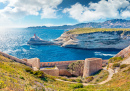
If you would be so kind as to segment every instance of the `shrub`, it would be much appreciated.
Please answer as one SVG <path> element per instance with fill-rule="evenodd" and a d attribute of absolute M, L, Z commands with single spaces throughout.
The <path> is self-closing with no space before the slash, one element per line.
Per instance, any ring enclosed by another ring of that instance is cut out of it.
<path fill-rule="evenodd" d="M 113 67 L 120 67 L 120 63 L 115 63 L 114 62 Z"/>
<path fill-rule="evenodd" d="M 67 81 L 74 82 L 75 82 L 75 79 L 67 79 Z"/>
<path fill-rule="evenodd" d="M 67 81 L 67 78 L 63 77 L 61 77 L 61 80 Z"/>
<path fill-rule="evenodd" d="M 20 76 L 19 78 L 25 80 L 24 77 Z"/>
<path fill-rule="evenodd" d="M 122 64 L 121 66 L 120 64 L 120 69 L 127 67 L 127 65 L 126 64 Z"/>
<path fill-rule="evenodd" d="M 119 62 L 123 60 L 123 58 L 121 57 L 113 57 L 109 59 L 110 64 L 111 63 L 115 62 Z"/>
<path fill-rule="evenodd" d="M 44 73 L 41 71 L 34 71 L 33 74 L 40 78 L 44 76 Z"/>
<path fill-rule="evenodd" d="M 85 88 L 79 88 L 73 91 L 90 91 Z"/>
<path fill-rule="evenodd" d="M 76 82 L 81 83 L 83 81 L 80 79 L 75 79 Z"/>
<path fill-rule="evenodd" d="M 92 81 L 94 78 L 93 76 L 90 76 L 85 78 L 87 81 L 88 82 Z"/>
<path fill-rule="evenodd" d="M 0 81 L 0 89 L 4 88 L 6 86 L 3 81 Z"/>
<path fill-rule="evenodd" d="M 26 69 L 25 67 L 25 71 L 28 72 L 33 72 L 32 68 L 27 67 Z"/>
<path fill-rule="evenodd" d="M 83 84 L 82 83 L 79 83 L 75 84 L 71 84 L 70 87 L 74 89 L 77 88 L 83 88 Z"/>

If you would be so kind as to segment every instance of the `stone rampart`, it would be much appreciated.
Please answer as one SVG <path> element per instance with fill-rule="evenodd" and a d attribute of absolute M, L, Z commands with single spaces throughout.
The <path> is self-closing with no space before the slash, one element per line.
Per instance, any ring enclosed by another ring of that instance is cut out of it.
<path fill-rule="evenodd" d="M 87 77 L 94 74 L 95 73 L 102 69 L 102 59 L 100 58 L 87 58 L 89 59 L 85 59 L 85 60 L 84 66 L 83 77 Z"/>
<path fill-rule="evenodd" d="M 55 76 L 59 76 L 59 69 L 42 69 L 40 70 L 49 75 Z"/>
<path fill-rule="evenodd" d="M 23 60 L 10 55 L 2 52 L 0 50 L 0 54 L 7 58 L 8 58 L 17 62 L 21 63 L 26 64 L 26 65 L 31 67 L 32 65 Z"/>
<path fill-rule="evenodd" d="M 27 63 L 31 64 L 33 66 L 31 67 L 36 67 L 38 70 L 40 67 L 40 60 L 37 58 L 33 58 L 31 59 L 27 59 Z"/>
<path fill-rule="evenodd" d="M 69 77 L 73 75 L 66 69 L 59 69 L 59 75 L 62 76 L 68 76 Z"/>
<path fill-rule="evenodd" d="M 57 62 L 40 62 L 40 67 L 54 67 L 56 65 L 68 65 L 72 63 L 73 62 L 77 62 L 75 61 L 61 61 Z"/>

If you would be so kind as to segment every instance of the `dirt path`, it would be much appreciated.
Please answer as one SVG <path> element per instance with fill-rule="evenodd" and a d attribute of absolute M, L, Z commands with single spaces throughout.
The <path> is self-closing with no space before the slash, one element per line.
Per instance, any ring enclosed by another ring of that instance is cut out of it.
<path fill-rule="evenodd" d="M 103 68 L 103 70 L 106 70 L 109 72 L 108 78 L 106 80 L 99 83 L 98 84 L 101 84 L 99 85 L 104 84 L 107 82 L 111 80 L 114 73 L 112 69 L 109 68 L 108 71 L 107 68 L 105 68 L 107 67 Z M 59 79 L 55 79 L 58 81 L 60 81 L 72 83 L 77 83 L 79 82 L 74 82 L 66 81 Z M 93 85 L 98 85 L 96 84 L 94 84 L 82 83 L 84 86 Z"/>

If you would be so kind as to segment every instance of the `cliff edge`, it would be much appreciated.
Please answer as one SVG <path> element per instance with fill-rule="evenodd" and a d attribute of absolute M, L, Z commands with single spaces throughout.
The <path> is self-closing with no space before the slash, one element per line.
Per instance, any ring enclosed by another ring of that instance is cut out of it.
<path fill-rule="evenodd" d="M 55 42 L 59 44 L 63 47 L 79 48 L 92 49 L 109 49 L 107 48 L 116 49 L 123 49 L 130 45 L 130 29 L 118 29 L 112 28 L 114 29 L 96 28 L 80 28 L 76 29 L 70 30 L 62 34 L 59 38 L 55 39 Z"/>

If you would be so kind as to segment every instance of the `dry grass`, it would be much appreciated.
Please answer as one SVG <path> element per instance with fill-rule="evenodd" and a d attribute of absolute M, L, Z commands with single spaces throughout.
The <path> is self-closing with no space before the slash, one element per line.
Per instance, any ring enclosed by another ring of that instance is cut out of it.
<path fill-rule="evenodd" d="M 130 29 L 128 27 L 127 29 L 121 28 L 78 28 L 74 29 L 67 31 L 67 33 L 72 34 L 81 34 L 88 33 L 99 32 L 112 31 L 130 31 Z"/>

